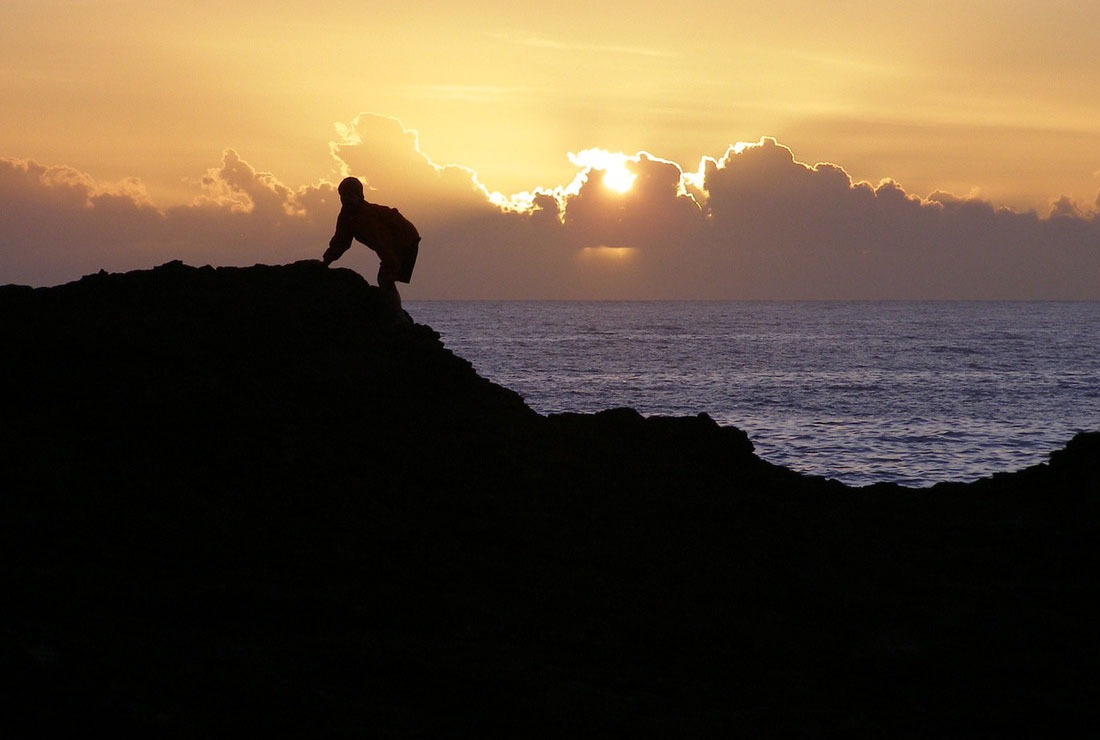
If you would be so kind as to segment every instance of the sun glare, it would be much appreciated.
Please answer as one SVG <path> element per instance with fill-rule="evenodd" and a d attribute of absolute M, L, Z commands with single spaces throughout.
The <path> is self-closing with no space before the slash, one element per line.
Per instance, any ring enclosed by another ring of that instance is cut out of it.
<path fill-rule="evenodd" d="M 586 149 L 577 154 L 569 153 L 569 159 L 576 165 L 584 168 L 603 172 L 602 182 L 605 187 L 624 194 L 631 189 L 637 176 L 626 167 L 626 162 L 630 159 L 626 154 L 609 152 L 601 149 Z"/>
<path fill-rule="evenodd" d="M 627 192 L 632 186 L 636 176 L 625 169 L 625 167 L 618 167 L 620 168 L 610 169 L 605 172 L 602 182 L 607 187 L 618 192 L 623 193 Z"/>
<path fill-rule="evenodd" d="M 599 246 L 585 247 L 580 250 L 583 257 L 592 257 L 616 260 L 622 260 L 632 256 L 635 250 L 631 247 L 620 247 L 604 246 Z"/>

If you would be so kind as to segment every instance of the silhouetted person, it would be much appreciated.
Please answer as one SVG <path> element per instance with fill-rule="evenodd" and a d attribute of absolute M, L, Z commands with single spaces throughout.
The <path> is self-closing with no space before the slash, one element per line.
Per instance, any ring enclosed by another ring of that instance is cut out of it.
<path fill-rule="evenodd" d="M 338 186 L 342 207 L 337 219 L 336 230 L 322 258 L 326 267 L 350 248 L 353 238 L 363 243 L 378 254 L 380 261 L 378 284 L 392 304 L 396 312 L 400 313 L 401 304 L 396 282 L 409 282 L 415 264 L 420 236 L 414 225 L 402 216 L 397 209 L 366 202 L 362 182 L 354 177 L 346 177 Z"/>

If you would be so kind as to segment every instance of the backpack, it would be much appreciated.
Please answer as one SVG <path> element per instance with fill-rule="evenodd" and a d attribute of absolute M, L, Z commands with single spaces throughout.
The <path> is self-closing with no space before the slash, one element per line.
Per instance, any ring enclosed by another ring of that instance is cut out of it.
<path fill-rule="evenodd" d="M 409 221 L 395 208 L 377 204 L 368 203 L 371 213 L 372 219 L 380 228 L 384 228 L 395 243 L 402 245 L 420 240 L 420 236 L 414 225 Z"/>
<path fill-rule="evenodd" d="M 421 238 L 415 226 L 402 215 L 396 208 L 375 204 L 368 203 L 372 220 L 380 229 L 385 229 L 392 242 L 398 246 L 401 261 L 395 278 L 398 282 L 409 283 L 415 264 L 418 253 L 418 245 Z"/>

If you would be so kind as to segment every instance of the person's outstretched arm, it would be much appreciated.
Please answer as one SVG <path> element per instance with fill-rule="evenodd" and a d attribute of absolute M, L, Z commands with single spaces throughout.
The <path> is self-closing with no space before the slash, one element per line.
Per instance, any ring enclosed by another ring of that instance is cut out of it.
<path fill-rule="evenodd" d="M 353 238 L 353 230 L 350 224 L 350 220 L 345 214 L 343 208 L 337 218 L 336 230 L 334 235 L 330 240 L 328 248 L 324 253 L 322 257 L 323 263 L 327 266 L 337 259 L 350 248 Z"/>

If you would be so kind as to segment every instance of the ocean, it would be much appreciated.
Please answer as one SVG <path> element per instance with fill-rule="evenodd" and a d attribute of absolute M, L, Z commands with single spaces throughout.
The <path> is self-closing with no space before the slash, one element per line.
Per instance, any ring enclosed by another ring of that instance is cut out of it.
<path fill-rule="evenodd" d="M 416 321 L 439 330 L 448 349 L 469 360 L 480 374 L 519 393 L 540 413 L 589 412 L 628 405 L 647 415 L 693 415 L 704 412 L 720 423 L 745 430 L 762 458 L 807 473 L 826 476 L 856 486 L 887 480 L 909 486 L 928 486 L 941 481 L 969 481 L 1043 462 L 1077 432 L 1100 428 L 1100 302 L 521 302 L 407 301 L 405 307 Z"/>

